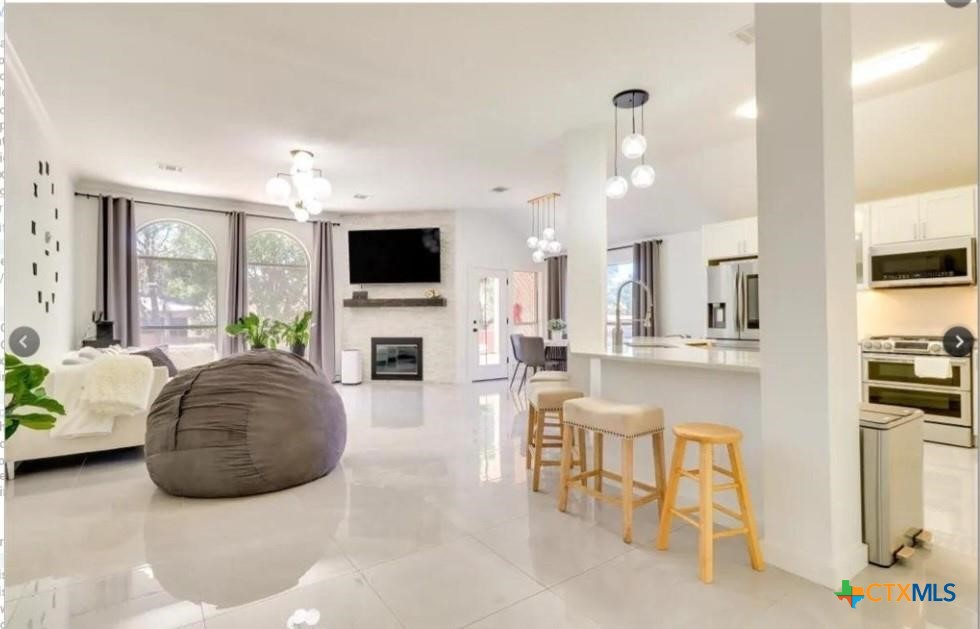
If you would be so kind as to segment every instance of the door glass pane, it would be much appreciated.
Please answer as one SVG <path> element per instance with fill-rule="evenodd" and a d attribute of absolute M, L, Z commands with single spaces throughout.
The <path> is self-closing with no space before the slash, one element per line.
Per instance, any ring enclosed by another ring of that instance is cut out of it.
<path fill-rule="evenodd" d="M 482 277 L 479 282 L 478 296 L 479 302 L 479 318 L 477 322 L 478 334 L 478 357 L 480 366 L 497 365 L 501 364 L 500 343 L 500 323 L 497 319 L 498 308 L 500 301 L 500 279 L 493 277 Z"/>
<path fill-rule="evenodd" d="M 539 322 L 537 280 L 537 272 L 514 271 L 511 277 L 511 314 L 512 332 L 531 336 L 540 334 Z"/>

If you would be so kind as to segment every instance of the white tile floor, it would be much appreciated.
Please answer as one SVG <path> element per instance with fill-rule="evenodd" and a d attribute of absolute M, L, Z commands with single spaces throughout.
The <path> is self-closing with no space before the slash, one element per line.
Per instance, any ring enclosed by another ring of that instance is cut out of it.
<path fill-rule="evenodd" d="M 771 567 L 761 574 L 750 570 L 741 538 L 717 541 L 715 584 L 706 587 L 696 579 L 695 531 L 679 522 L 669 552 L 658 552 L 651 545 L 657 521 L 654 507 L 638 510 L 634 546 L 621 543 L 618 511 L 573 495 L 567 515 L 555 511 L 555 468 L 545 469 L 542 494 L 528 491 L 523 455 L 524 413 L 503 383 L 468 385 L 391 384 L 342 388 L 349 419 L 349 442 L 342 466 L 323 479 L 291 490 L 251 498 L 213 501 L 175 498 L 159 492 L 148 479 L 140 451 L 127 451 L 51 463 L 24 465 L 7 488 L 6 611 L 7 628 L 280 628 L 296 608 L 319 608 L 322 628 L 541 627 L 977 627 L 977 451 L 926 445 L 926 526 L 935 532 L 935 547 L 914 557 L 910 565 L 887 570 L 870 567 L 853 582 L 955 582 L 958 595 L 954 603 L 861 604 L 852 611 L 828 590 Z"/>

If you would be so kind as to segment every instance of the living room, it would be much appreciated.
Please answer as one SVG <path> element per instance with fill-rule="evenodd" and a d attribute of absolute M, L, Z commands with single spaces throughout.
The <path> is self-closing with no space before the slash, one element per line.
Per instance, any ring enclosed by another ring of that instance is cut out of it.
<path fill-rule="evenodd" d="M 4 14 L 4 308 L 8 393 L 5 457 L 5 618 L 7 627 L 405 627 L 874 626 L 976 626 L 977 611 L 976 354 L 977 5 L 796 5 L 54 4 L 16 3 Z M 915 428 L 893 497 L 914 495 L 893 548 L 870 533 L 869 506 L 867 414 L 887 413 L 889 426 Z M 877 604 L 872 587 L 886 583 L 938 583 L 935 599 Z M 941 251 L 944 268 L 882 272 L 891 255 L 926 266 Z M 925 381 L 930 401 L 907 395 L 917 385 L 886 388 L 888 378 Z M 922 343 L 904 352 L 887 343 Z"/>

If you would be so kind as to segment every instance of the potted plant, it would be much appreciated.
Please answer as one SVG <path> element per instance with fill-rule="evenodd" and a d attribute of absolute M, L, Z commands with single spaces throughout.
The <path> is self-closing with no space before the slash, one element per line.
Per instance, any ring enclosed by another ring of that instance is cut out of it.
<path fill-rule="evenodd" d="M 566 322 L 562 319 L 552 319 L 548 321 L 549 338 L 553 340 L 560 338 L 564 338 L 564 332 L 566 328 Z"/>
<path fill-rule="evenodd" d="M 295 317 L 292 322 L 287 323 L 281 322 L 277 322 L 277 335 L 288 344 L 292 353 L 301 357 L 305 357 L 307 345 L 309 344 L 312 313 L 311 311 L 307 311 Z"/>
<path fill-rule="evenodd" d="M 224 331 L 231 336 L 242 336 L 246 341 L 250 349 L 264 349 L 275 346 L 278 342 L 277 326 L 274 320 L 261 318 L 255 313 L 250 313 L 244 317 L 240 318 L 237 323 L 227 325 Z"/>
<path fill-rule="evenodd" d="M 58 415 L 65 415 L 65 410 L 61 403 L 47 395 L 45 389 L 41 386 L 50 371 L 41 365 L 24 363 L 14 355 L 5 352 L 5 438 L 10 439 L 19 426 L 39 430 L 50 430 L 54 425 Z"/>

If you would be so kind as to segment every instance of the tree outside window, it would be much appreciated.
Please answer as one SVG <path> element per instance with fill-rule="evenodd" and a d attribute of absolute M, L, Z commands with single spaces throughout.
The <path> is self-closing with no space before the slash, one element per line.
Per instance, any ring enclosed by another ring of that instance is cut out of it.
<path fill-rule="evenodd" d="M 285 232 L 274 230 L 264 230 L 252 234 L 247 241 L 247 278 L 248 310 L 267 318 L 272 318 L 282 321 L 289 321 L 309 308 L 310 282 L 310 260 L 305 248 L 296 238 Z"/>
<path fill-rule="evenodd" d="M 217 339 L 217 300 L 218 290 L 216 252 L 213 243 L 200 229 L 186 222 L 173 220 L 161 220 L 144 225 L 137 232 L 137 251 L 140 339 L 142 345 L 207 343 L 215 343 Z"/>

